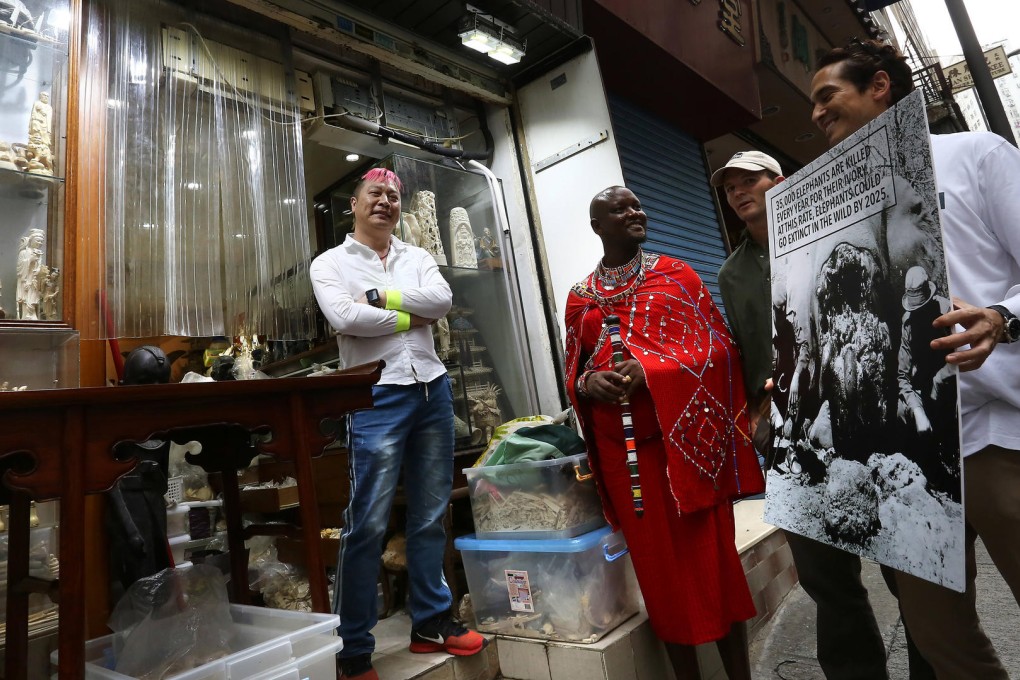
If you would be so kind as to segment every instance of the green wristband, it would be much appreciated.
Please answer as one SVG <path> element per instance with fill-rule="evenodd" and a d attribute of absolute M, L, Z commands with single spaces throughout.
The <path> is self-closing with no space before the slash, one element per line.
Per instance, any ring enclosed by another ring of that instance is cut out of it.
<path fill-rule="evenodd" d="M 386 290 L 386 302 L 385 309 L 390 310 L 400 310 L 402 306 L 402 293 L 398 290 Z"/>
<path fill-rule="evenodd" d="M 402 311 L 397 311 L 397 319 L 395 332 L 404 332 L 411 328 L 411 317 L 410 313 Z"/>

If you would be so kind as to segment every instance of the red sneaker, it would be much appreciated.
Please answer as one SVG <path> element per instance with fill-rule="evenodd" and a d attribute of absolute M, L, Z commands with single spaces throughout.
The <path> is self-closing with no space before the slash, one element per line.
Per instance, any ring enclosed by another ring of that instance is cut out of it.
<path fill-rule="evenodd" d="M 412 653 L 427 653 L 444 652 L 455 655 L 464 656 L 476 654 L 486 646 L 487 640 L 477 632 L 469 630 L 446 615 L 442 615 L 432 619 L 411 633 L 411 641 L 409 649 Z"/>

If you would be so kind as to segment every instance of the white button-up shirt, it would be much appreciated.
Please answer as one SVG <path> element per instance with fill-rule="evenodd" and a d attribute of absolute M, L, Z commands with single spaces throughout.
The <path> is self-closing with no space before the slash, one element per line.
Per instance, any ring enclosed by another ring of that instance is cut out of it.
<path fill-rule="evenodd" d="M 1000 304 L 1020 316 L 1020 228 L 1016 225 L 1020 208 L 1020 152 L 997 135 L 985 131 L 932 136 L 933 157 L 942 206 L 940 211 L 951 294 L 977 306 Z M 1011 450 L 1020 450 L 1020 343 L 999 343 L 979 369 L 959 374 L 963 456 L 968 456 L 992 444 Z"/>
<path fill-rule="evenodd" d="M 398 289 L 402 295 L 401 310 L 429 319 L 437 319 L 447 315 L 452 305 L 452 290 L 440 273 L 433 257 L 423 249 L 409 245 L 392 236 L 385 266 L 375 251 L 348 235 L 345 242 L 315 258 L 310 269 L 310 276 L 316 298 L 327 320 L 338 332 L 338 345 L 342 365 L 348 367 L 383 359 L 386 364 L 378 384 L 408 384 L 431 381 L 447 372 L 436 352 L 430 326 L 412 328 L 396 333 L 397 311 L 381 309 L 355 302 L 373 287 L 381 291 Z"/>

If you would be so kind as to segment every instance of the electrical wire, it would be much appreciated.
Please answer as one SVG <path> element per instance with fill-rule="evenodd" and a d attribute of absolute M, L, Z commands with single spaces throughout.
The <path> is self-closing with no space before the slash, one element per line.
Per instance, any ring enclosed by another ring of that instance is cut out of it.
<path fill-rule="evenodd" d="M 228 79 L 213 55 L 201 32 L 193 24 L 186 22 L 182 22 L 177 25 L 190 29 L 197 37 L 206 55 L 209 59 L 215 71 L 226 85 L 228 85 L 237 97 L 247 105 L 257 111 L 261 117 L 272 123 L 282 125 L 293 125 L 295 121 L 293 118 L 286 120 L 277 120 L 263 114 L 263 105 L 254 102 Z"/>

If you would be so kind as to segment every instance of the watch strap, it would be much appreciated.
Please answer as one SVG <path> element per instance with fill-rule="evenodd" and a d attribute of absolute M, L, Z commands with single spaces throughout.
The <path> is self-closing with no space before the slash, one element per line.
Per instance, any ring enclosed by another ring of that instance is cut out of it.
<path fill-rule="evenodd" d="M 1013 314 L 1009 309 L 1002 305 L 992 305 L 987 308 L 997 312 L 1003 316 L 1004 320 L 1003 338 L 1002 342 L 1011 343 L 1020 340 L 1020 318 Z"/>

